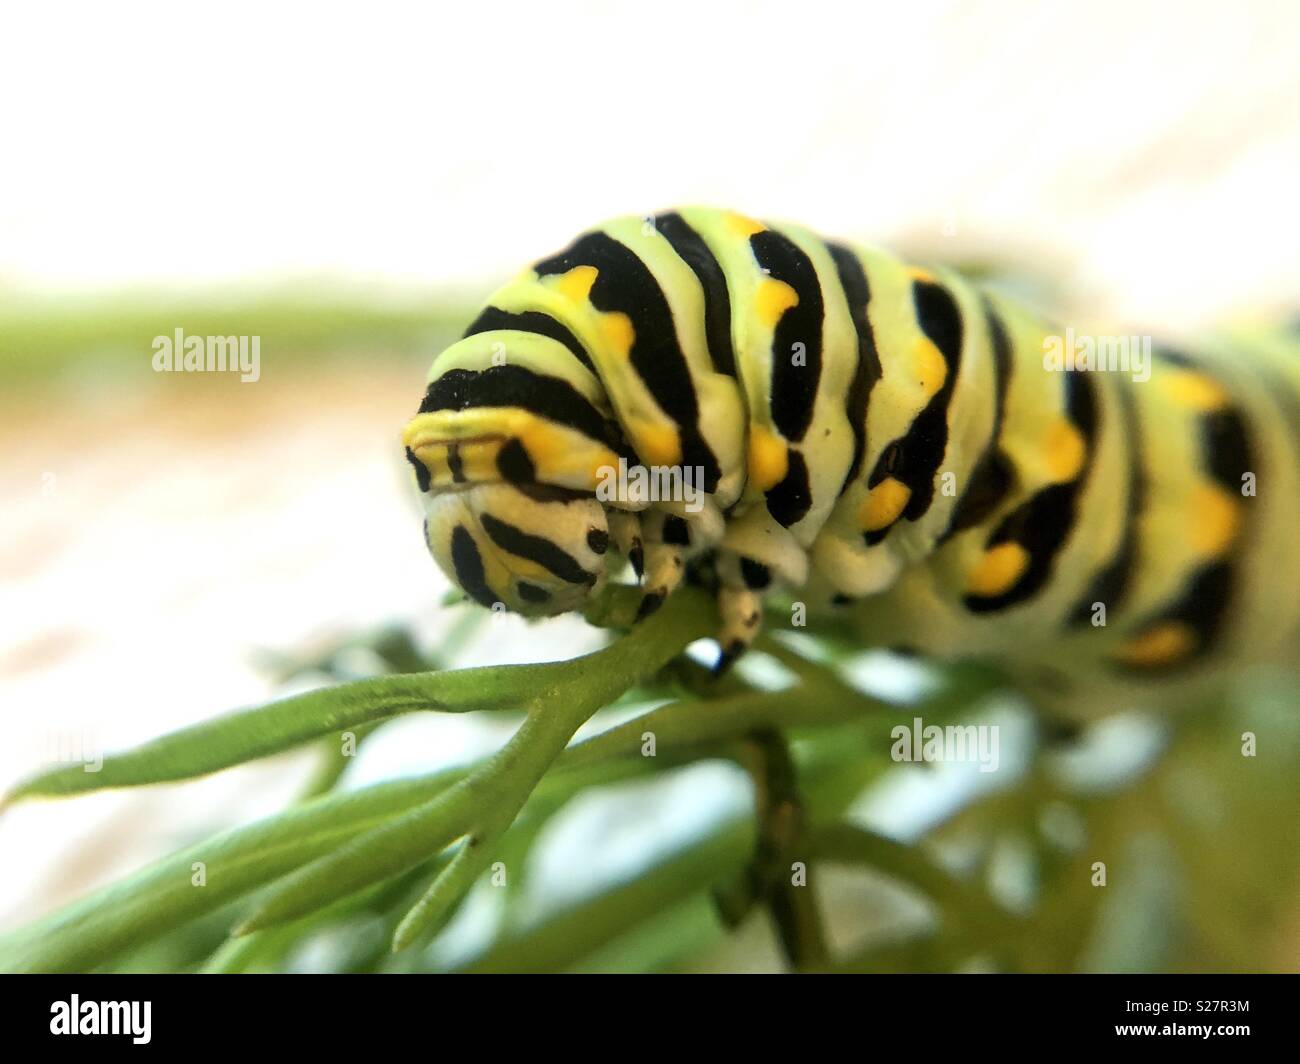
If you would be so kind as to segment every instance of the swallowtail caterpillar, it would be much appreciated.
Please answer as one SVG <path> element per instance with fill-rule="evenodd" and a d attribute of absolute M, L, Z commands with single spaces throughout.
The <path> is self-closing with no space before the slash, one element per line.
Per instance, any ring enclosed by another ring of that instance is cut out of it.
<path fill-rule="evenodd" d="M 1056 689 L 1177 691 L 1253 662 L 1296 663 L 1300 589 L 1295 540 L 1300 509 L 1300 333 L 1280 328 L 1213 337 L 1192 348 L 1155 347 L 1143 376 L 1067 352 L 1053 361 L 1061 329 L 953 272 L 921 269 L 879 250 L 830 242 L 793 225 L 769 225 L 725 210 L 683 209 L 648 218 L 624 217 L 592 230 L 499 289 L 459 341 L 435 358 L 418 412 L 405 428 L 404 444 L 424 501 L 427 546 L 447 575 L 475 601 L 533 616 L 576 610 L 602 586 L 617 551 L 643 583 L 642 615 L 653 610 L 687 578 L 716 587 L 722 666 L 742 652 L 758 633 L 764 596 L 787 590 L 810 609 L 851 609 L 868 645 L 906 645 L 938 658 L 993 654 L 1030 685 L 1049 674 Z M 646 483 L 672 486 L 647 500 Z"/>

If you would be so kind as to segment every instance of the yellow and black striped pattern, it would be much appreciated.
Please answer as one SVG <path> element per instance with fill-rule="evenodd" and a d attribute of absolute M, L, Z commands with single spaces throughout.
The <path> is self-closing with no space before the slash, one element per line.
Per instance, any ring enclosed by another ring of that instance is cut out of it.
<path fill-rule="evenodd" d="M 686 578 L 717 586 L 725 662 L 745 648 L 757 632 L 762 597 L 780 588 L 813 606 L 854 607 L 866 639 L 940 655 L 995 654 L 1032 676 L 1086 680 L 1091 690 L 1158 680 L 1169 688 L 1253 661 L 1296 663 L 1300 569 L 1290 542 L 1300 516 L 1300 335 L 1282 330 L 1218 337 L 1190 351 L 1156 350 L 1147 380 L 1122 373 L 1051 368 L 1043 359 L 1052 325 L 951 273 L 916 268 L 880 251 L 826 241 L 802 229 L 708 209 L 685 209 L 647 218 L 622 218 L 589 232 L 497 291 L 463 338 L 435 359 L 425 397 L 403 440 L 425 499 L 428 546 L 453 579 L 478 601 L 540 615 L 575 608 L 603 581 L 611 542 L 644 580 L 648 612 Z M 700 499 L 600 496 L 602 479 L 619 466 L 698 472 Z"/>

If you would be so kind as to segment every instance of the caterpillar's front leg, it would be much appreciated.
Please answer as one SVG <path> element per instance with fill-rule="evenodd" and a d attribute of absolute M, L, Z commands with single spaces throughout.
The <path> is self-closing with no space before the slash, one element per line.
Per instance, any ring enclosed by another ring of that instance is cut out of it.
<path fill-rule="evenodd" d="M 807 580 L 808 570 L 807 555 L 790 533 L 772 518 L 765 507 L 756 507 L 728 525 L 723 540 L 716 553 L 716 570 L 718 578 L 718 601 L 722 624 L 719 639 L 721 653 L 715 668 L 715 675 L 724 671 L 753 643 L 761 628 L 763 599 L 778 587 L 802 587 Z"/>
<path fill-rule="evenodd" d="M 644 511 L 640 518 L 640 533 L 644 554 L 643 596 L 637 615 L 638 621 L 657 610 L 683 580 L 687 562 L 711 549 L 722 537 L 725 527 L 721 514 L 709 501 L 700 510 L 689 511 L 676 504 L 655 505 Z"/>
<path fill-rule="evenodd" d="M 748 649 L 760 631 L 762 612 L 762 596 L 771 583 L 771 575 L 766 566 L 724 548 L 717 553 L 716 567 L 719 583 L 717 595 L 721 624 L 718 640 L 721 651 L 714 669 L 715 674 L 721 674 Z"/>
<path fill-rule="evenodd" d="M 606 512 L 610 532 L 617 550 L 629 561 L 638 580 L 642 578 L 645 567 L 640 518 L 636 513 L 611 508 Z"/>
<path fill-rule="evenodd" d="M 644 512 L 641 518 L 641 531 L 644 553 L 643 596 L 637 614 L 637 621 L 658 610 L 668 596 L 682 581 L 687 559 L 700 550 L 692 540 L 690 524 L 683 518 L 654 507 Z"/>

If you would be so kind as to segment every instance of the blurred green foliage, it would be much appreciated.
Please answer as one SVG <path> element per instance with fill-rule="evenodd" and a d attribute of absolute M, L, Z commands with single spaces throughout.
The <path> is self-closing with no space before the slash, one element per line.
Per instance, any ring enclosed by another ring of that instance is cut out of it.
<path fill-rule="evenodd" d="M 882 699 L 856 681 L 861 655 L 850 626 L 826 625 L 793 639 L 767 635 L 745 667 L 716 680 L 684 650 L 711 629 L 712 611 L 702 594 L 687 589 L 651 619 L 586 658 L 537 665 L 451 670 L 458 644 L 485 614 L 471 609 L 462 628 L 431 659 L 399 628 L 352 640 L 313 659 L 278 661 L 281 673 L 345 676 L 359 646 L 383 663 L 383 675 L 336 684 L 202 724 L 105 760 L 97 775 L 64 765 L 26 781 L 6 801 L 189 778 L 305 744 L 316 745 L 321 767 L 299 801 L 276 816 L 199 842 L 0 941 L 0 967 L 9 970 L 200 970 L 230 972 L 311 968 L 344 971 L 644 971 L 727 964 L 710 958 L 757 923 L 772 928 L 794 967 L 851 971 L 1271 970 L 1295 966 L 1299 854 L 1300 719 L 1285 685 L 1260 685 L 1244 702 L 1193 708 L 1175 719 L 1138 722 L 1128 741 L 1108 722 L 1067 738 L 1030 712 L 1020 767 L 1001 772 L 998 787 L 973 789 L 906 837 L 872 828 L 860 801 L 901 770 L 890 758 L 891 728 L 917 714 L 932 724 L 981 718 L 1007 691 L 996 669 L 975 665 L 938 670 L 915 700 Z M 529 873 L 548 824 L 575 799 L 659 781 L 706 761 L 741 765 L 752 782 L 749 813 L 721 812 L 708 827 L 649 858 L 638 872 L 541 910 L 527 904 Z M 518 723 L 513 738 L 493 756 L 467 764 L 348 790 L 340 734 L 351 732 L 362 742 L 400 716 L 414 712 L 494 712 Z M 492 911 L 486 943 L 467 954 L 445 948 L 458 918 L 481 902 Z M 631 589 L 615 588 L 591 610 L 589 621 L 622 633 L 635 602 Z M 622 719 L 573 744 L 576 728 L 612 704 Z M 845 887 L 877 915 L 865 933 L 844 910 Z M 1242 757 L 1242 734 L 1256 735 L 1258 756 Z M 205 865 L 206 887 L 191 885 L 195 861 Z M 808 887 L 791 882 L 796 866 L 805 867 Z M 655 757 L 643 756 L 648 733 L 655 735 Z M 900 895 L 922 919 L 904 918 Z"/>
<path fill-rule="evenodd" d="M 187 335 L 260 336 L 263 352 L 275 352 L 277 358 L 309 357 L 314 360 L 345 357 L 359 352 L 406 356 L 425 362 L 460 334 L 472 313 L 472 299 L 331 283 L 316 285 L 300 281 L 266 288 L 218 290 L 202 293 L 113 293 L 97 296 L 22 293 L 0 287 L 0 369 L 9 387 L 38 385 L 62 377 L 72 378 L 89 370 L 128 376 L 149 373 L 152 338 L 183 328 Z"/>

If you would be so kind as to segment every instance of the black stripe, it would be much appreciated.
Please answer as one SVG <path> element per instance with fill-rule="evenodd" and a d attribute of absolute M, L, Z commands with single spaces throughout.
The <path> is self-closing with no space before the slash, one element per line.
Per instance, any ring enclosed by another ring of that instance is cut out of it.
<path fill-rule="evenodd" d="M 450 369 L 429 385 L 418 412 L 424 413 L 447 409 L 457 410 L 494 407 L 523 409 L 553 422 L 575 430 L 625 456 L 631 457 L 614 424 L 608 420 L 572 385 L 560 378 L 536 373 L 522 366 L 507 364 L 482 370 Z"/>
<path fill-rule="evenodd" d="M 1221 637 L 1237 584 L 1236 567 L 1231 560 L 1217 560 L 1202 565 L 1189 578 L 1181 595 L 1169 606 L 1144 621 L 1136 632 L 1170 622 L 1182 623 L 1191 628 L 1197 640 L 1191 655 L 1200 656 L 1212 651 Z M 1243 473 L 1253 471 L 1255 460 L 1244 417 L 1240 411 L 1230 407 L 1204 413 L 1200 418 L 1200 445 L 1204 469 L 1216 483 L 1235 496 L 1240 496 Z M 1166 664 L 1147 666 L 1118 663 L 1123 670 L 1153 673 L 1187 664 L 1187 656 Z"/>
<path fill-rule="evenodd" d="M 1197 642 L 1189 653 L 1172 661 L 1152 664 L 1131 663 L 1119 660 L 1114 663 L 1119 672 L 1153 675 L 1174 671 L 1188 664 L 1190 658 L 1208 653 L 1222 636 L 1223 624 L 1236 582 L 1234 569 L 1229 563 L 1215 562 L 1201 567 L 1194 572 L 1183 592 L 1173 605 L 1150 618 L 1137 628 L 1134 638 L 1140 637 L 1144 632 L 1166 623 L 1182 623 L 1192 629 Z"/>
<path fill-rule="evenodd" d="M 538 311 L 511 312 L 492 306 L 487 306 L 463 334 L 466 338 L 491 331 L 514 330 L 542 335 L 561 343 L 595 376 L 597 372 L 588 353 L 571 331 L 559 321 L 548 314 Z"/>
<path fill-rule="evenodd" d="M 968 609 L 977 614 L 996 611 L 1026 600 L 1045 584 L 1051 571 L 1051 563 L 1073 524 L 1074 484 L 1055 484 L 1038 492 L 1003 521 L 988 542 L 989 548 L 1011 541 L 1019 543 L 1029 554 L 1029 563 L 1018 581 L 1006 591 L 995 596 L 966 595 L 963 600 Z"/>
<path fill-rule="evenodd" d="M 1234 567 L 1228 563 L 1219 562 L 1204 565 L 1191 578 L 1184 594 L 1173 608 L 1162 614 L 1160 621 L 1183 621 L 1196 632 L 1198 639 L 1197 652 L 1203 654 L 1212 649 L 1223 633 L 1223 622 L 1233 595 L 1235 580 Z"/>
<path fill-rule="evenodd" d="M 480 515 L 482 526 L 492 540 L 504 550 L 538 564 L 560 579 L 573 584 L 593 584 L 597 574 L 586 571 L 571 555 L 547 538 L 530 534 L 485 512 Z"/>
<path fill-rule="evenodd" d="M 1231 494 L 1239 497 L 1243 484 L 1243 474 L 1252 471 L 1252 462 L 1244 416 L 1236 409 L 1227 407 L 1206 413 L 1201 419 L 1201 444 L 1206 470 L 1217 483 Z"/>
<path fill-rule="evenodd" d="M 481 556 L 472 536 L 464 526 L 457 525 L 453 530 L 451 541 L 451 555 L 457 583 L 473 600 L 491 609 L 498 599 L 487 584 Z"/>
<path fill-rule="evenodd" d="M 750 244 L 758 265 L 773 279 L 789 285 L 797 295 L 798 304 L 785 310 L 775 328 L 771 352 L 772 364 L 770 406 L 773 422 L 787 440 L 796 442 L 802 440 L 811 422 L 822 368 L 822 337 L 824 305 L 820 284 L 812 261 L 792 240 L 769 228 L 751 235 Z M 804 345 L 805 365 L 795 365 L 792 358 L 796 344 Z"/>
<path fill-rule="evenodd" d="M 731 303 L 725 276 L 719 262 L 703 239 L 677 212 L 657 215 L 653 220 L 656 228 L 665 238 L 676 253 L 690 268 L 700 283 L 703 292 L 705 315 L 705 334 L 710 357 L 715 371 L 732 377 L 736 376 L 735 358 L 731 328 Z"/>
<path fill-rule="evenodd" d="M 497 454 L 496 463 L 498 471 L 505 481 L 518 486 L 533 484 L 536 474 L 535 467 L 526 449 L 518 438 L 511 437 Z"/>
<path fill-rule="evenodd" d="M 913 301 L 918 324 L 940 353 L 947 367 L 944 383 L 910 427 L 904 438 L 899 468 L 894 475 L 913 489 L 902 516 L 914 522 L 927 512 L 934 494 L 934 478 L 946 454 L 948 435 L 947 412 L 959 375 L 964 331 L 960 310 L 951 293 L 940 284 L 917 280 L 913 285 Z"/>
<path fill-rule="evenodd" d="M 689 524 L 682 518 L 675 515 L 667 515 L 664 520 L 662 534 L 662 539 L 665 544 L 688 547 L 690 543 Z"/>
<path fill-rule="evenodd" d="M 770 569 L 765 565 L 748 557 L 740 556 L 740 563 L 741 574 L 746 587 L 751 590 L 763 590 L 769 587 L 772 579 Z"/>
<path fill-rule="evenodd" d="M 936 474 L 946 454 L 948 438 L 947 412 L 956 384 L 960 366 L 964 329 L 959 307 L 950 292 L 939 283 L 916 280 L 912 286 L 914 310 L 920 329 L 935 346 L 946 364 L 945 381 L 912 423 L 904 436 L 890 444 L 881 455 L 867 482 L 870 489 L 891 476 L 910 488 L 910 496 L 900 517 L 915 522 L 927 512 L 933 500 Z M 863 535 L 864 541 L 870 546 L 883 539 L 892 525 Z"/>
<path fill-rule="evenodd" d="M 1154 348 L 1152 353 L 1154 357 L 1177 367 L 1199 370 L 1203 368 L 1196 359 L 1186 352 L 1174 349 L 1166 345 L 1159 345 Z"/>
<path fill-rule="evenodd" d="M 1078 500 L 1093 462 L 1098 413 L 1093 383 L 1086 372 L 1067 371 L 1065 375 L 1066 411 L 1085 440 L 1085 462 L 1077 477 L 1070 482 L 1052 485 L 1036 493 L 1001 522 L 985 545 L 990 548 L 1012 540 L 1019 543 L 1029 554 L 1028 565 L 1018 581 L 1005 592 L 994 596 L 965 595 L 963 600 L 968 609 L 977 614 L 996 611 L 1023 601 L 1041 589 L 1050 577 L 1055 559 L 1076 522 Z"/>
<path fill-rule="evenodd" d="M 812 500 L 808 468 L 802 453 L 792 448 L 788 452 L 788 466 L 786 475 L 780 482 L 765 493 L 767 509 L 773 518 L 784 527 L 789 527 L 803 518 L 811 508 Z"/>
<path fill-rule="evenodd" d="M 856 253 L 842 245 L 828 242 L 826 246 L 836 267 L 839 283 L 843 290 L 858 340 L 857 362 L 845 403 L 846 414 L 854 435 L 854 447 L 852 463 L 840 490 L 841 495 L 859 476 L 865 450 L 866 415 L 870 394 L 883 372 L 868 314 L 870 291 L 865 271 Z"/>
<path fill-rule="evenodd" d="M 988 300 L 984 299 L 983 304 L 993 362 L 995 402 L 991 429 L 987 444 L 971 471 L 966 489 L 954 508 L 949 528 L 940 539 L 941 543 L 956 534 L 980 524 L 995 511 L 1013 488 L 1016 480 L 1014 465 L 1002 448 L 1001 435 L 1005 417 L 1006 400 L 1013 364 L 1011 341 L 1004 324 Z"/>
<path fill-rule="evenodd" d="M 568 502 L 578 499 L 592 499 L 592 492 L 586 492 L 553 485 L 530 482 L 516 482 L 511 485 L 523 495 L 535 501 L 544 503 L 561 502 Z M 531 461 L 517 440 L 512 440 L 510 444 L 516 444 L 531 469 Z M 502 463 L 502 457 L 511 445 L 507 444 L 498 457 L 498 468 Z"/>
<path fill-rule="evenodd" d="M 1135 400 L 1127 382 L 1118 382 L 1115 389 L 1122 427 L 1122 444 L 1128 459 L 1128 479 L 1124 509 L 1124 526 L 1112 560 L 1098 572 L 1067 617 L 1067 625 L 1080 626 L 1091 624 L 1095 603 L 1103 603 L 1109 614 L 1121 607 L 1137 572 L 1138 534 L 1141 517 L 1146 505 L 1148 489 L 1142 433 Z"/>
<path fill-rule="evenodd" d="M 539 603 L 548 601 L 551 597 L 549 592 L 545 589 L 525 581 L 521 580 L 516 583 L 516 590 L 520 597 L 527 601 Z"/>
<path fill-rule="evenodd" d="M 448 466 L 454 483 L 464 483 L 466 480 L 460 448 L 460 443 L 453 442 L 448 445 L 447 456 Z"/>
<path fill-rule="evenodd" d="M 417 457 L 409 446 L 405 451 L 406 458 L 414 468 L 419 490 L 423 493 L 427 493 L 431 486 L 431 475 L 426 466 Z"/>
<path fill-rule="evenodd" d="M 952 522 L 939 542 L 945 542 L 954 535 L 979 525 L 993 513 L 1016 485 L 1016 475 L 1014 465 L 1005 452 L 998 448 L 984 453 L 970 475 L 968 486 L 954 511 Z"/>
<path fill-rule="evenodd" d="M 713 493 L 722 474 L 718 462 L 700 434 L 698 400 L 689 367 L 679 343 L 671 309 L 662 290 L 650 269 L 631 249 L 603 233 L 595 232 L 582 236 L 564 252 L 536 264 L 535 269 L 539 276 L 565 273 L 581 265 L 595 266 L 598 274 L 590 293 L 591 303 L 598 311 L 624 313 L 631 321 L 635 337 L 630 354 L 631 364 L 661 408 L 676 422 L 681 436 L 683 465 L 703 467 L 705 491 Z"/>

